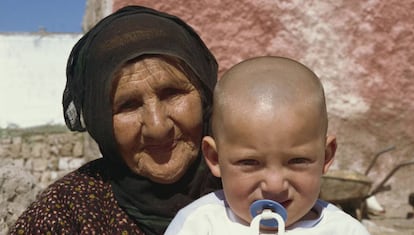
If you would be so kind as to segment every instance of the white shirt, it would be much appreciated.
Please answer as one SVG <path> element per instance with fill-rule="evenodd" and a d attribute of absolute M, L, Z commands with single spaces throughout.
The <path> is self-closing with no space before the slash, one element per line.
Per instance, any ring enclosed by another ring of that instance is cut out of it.
<path fill-rule="evenodd" d="M 240 220 L 232 211 L 226 202 L 223 191 L 221 190 L 206 195 L 202 197 L 180 210 L 175 217 L 166 230 L 165 235 L 228 235 L 232 234 L 243 235 L 253 235 L 249 225 Z M 292 225 L 286 228 L 285 234 L 292 235 L 336 235 L 370 235 L 361 223 L 335 206 L 319 199 L 315 204 L 313 208 L 319 215 L 318 219 L 311 220 L 305 220 L 299 221 Z M 274 232 L 270 232 L 265 234 L 275 234 Z"/>

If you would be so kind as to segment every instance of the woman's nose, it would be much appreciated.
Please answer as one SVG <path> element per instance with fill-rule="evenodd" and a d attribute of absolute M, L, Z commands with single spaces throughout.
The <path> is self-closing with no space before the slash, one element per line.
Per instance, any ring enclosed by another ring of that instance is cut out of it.
<path fill-rule="evenodd" d="M 169 117 L 165 109 L 159 101 L 154 101 L 149 103 L 144 106 L 142 117 L 143 121 L 142 134 L 144 138 L 153 139 L 162 139 L 166 137 L 170 134 L 173 129 L 173 122 Z"/>

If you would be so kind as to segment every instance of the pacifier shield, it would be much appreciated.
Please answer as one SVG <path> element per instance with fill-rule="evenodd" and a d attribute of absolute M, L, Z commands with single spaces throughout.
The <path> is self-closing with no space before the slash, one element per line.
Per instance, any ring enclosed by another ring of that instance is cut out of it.
<path fill-rule="evenodd" d="M 275 213 L 279 214 L 283 219 L 285 222 L 287 219 L 287 213 L 285 208 L 279 203 L 272 200 L 264 199 L 262 200 L 258 200 L 252 203 L 250 207 L 250 212 L 253 218 L 262 213 L 264 209 L 269 209 L 273 211 Z M 263 225 L 271 227 L 278 227 L 278 223 L 276 219 L 263 219 L 259 222 Z"/>

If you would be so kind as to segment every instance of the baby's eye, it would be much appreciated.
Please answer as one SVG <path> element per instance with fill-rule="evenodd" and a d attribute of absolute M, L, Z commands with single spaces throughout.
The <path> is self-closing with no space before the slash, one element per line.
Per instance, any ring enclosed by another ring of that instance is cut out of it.
<path fill-rule="evenodd" d="M 237 161 L 237 164 L 243 166 L 255 166 L 260 164 L 259 161 L 252 159 L 245 159 Z"/>
<path fill-rule="evenodd" d="M 308 164 L 312 161 L 310 159 L 306 158 L 302 158 L 298 157 L 300 158 L 294 158 L 289 160 L 288 163 L 291 164 Z"/>

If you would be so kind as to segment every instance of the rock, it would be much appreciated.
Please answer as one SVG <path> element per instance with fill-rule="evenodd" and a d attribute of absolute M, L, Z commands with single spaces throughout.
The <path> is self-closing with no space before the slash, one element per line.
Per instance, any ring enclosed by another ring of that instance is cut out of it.
<path fill-rule="evenodd" d="M 7 233 L 8 227 L 12 225 L 17 218 L 27 207 L 33 201 L 40 190 L 37 185 L 35 178 L 32 174 L 23 168 L 15 166 L 11 161 L 7 161 L 6 164 L 2 164 L 0 167 L 0 185 L 1 191 L 0 200 L 0 218 L 2 218 L 2 221 L 0 221 L 0 234 Z"/>

